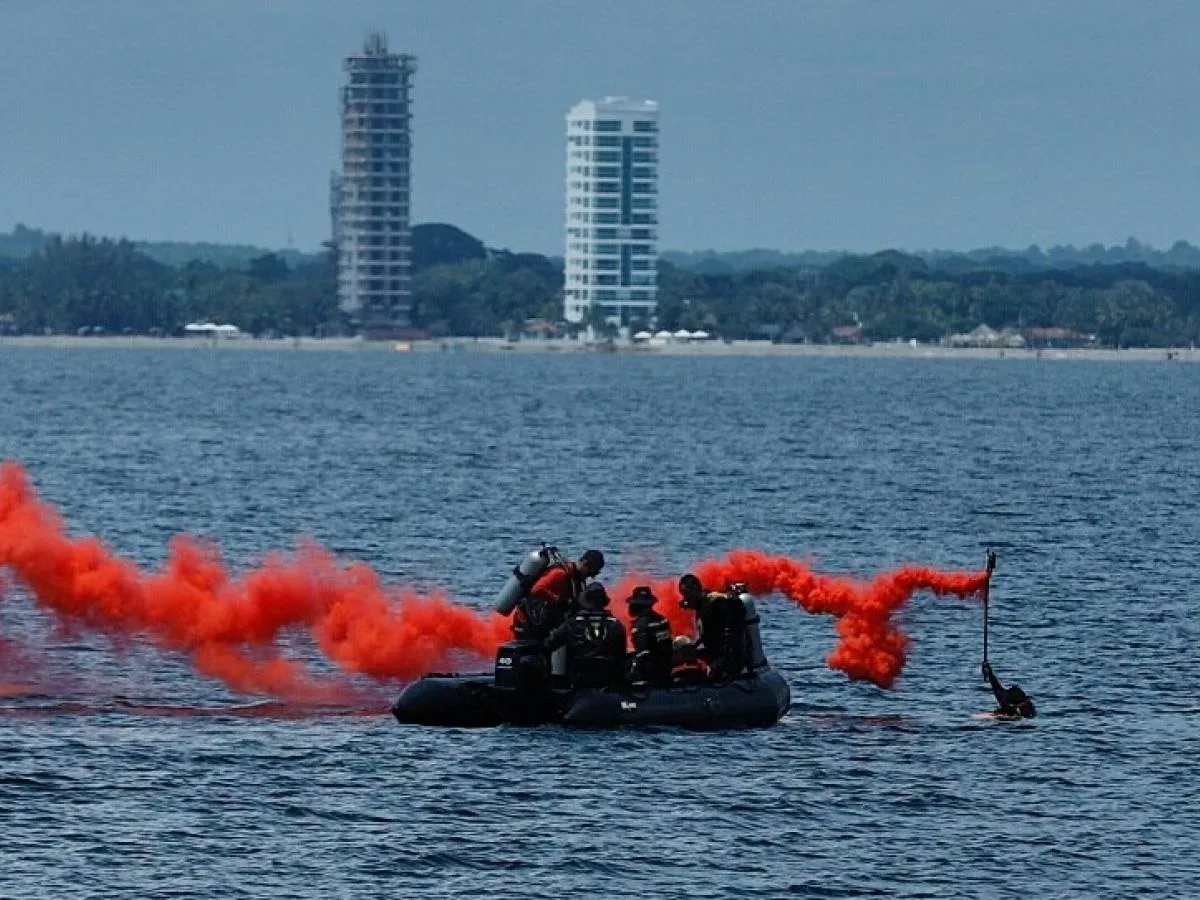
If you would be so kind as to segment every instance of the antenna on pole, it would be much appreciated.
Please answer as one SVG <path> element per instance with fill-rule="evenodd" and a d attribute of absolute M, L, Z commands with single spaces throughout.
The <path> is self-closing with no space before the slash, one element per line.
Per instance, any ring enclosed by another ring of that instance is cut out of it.
<path fill-rule="evenodd" d="M 996 567 L 996 554 L 989 548 L 986 554 L 986 569 L 987 577 L 983 590 L 983 662 L 988 663 L 988 619 L 991 576 Z"/>
<path fill-rule="evenodd" d="M 369 33 L 366 38 L 364 44 L 364 52 L 368 55 L 387 55 L 387 38 L 385 33 L 380 30 L 374 30 Z"/>

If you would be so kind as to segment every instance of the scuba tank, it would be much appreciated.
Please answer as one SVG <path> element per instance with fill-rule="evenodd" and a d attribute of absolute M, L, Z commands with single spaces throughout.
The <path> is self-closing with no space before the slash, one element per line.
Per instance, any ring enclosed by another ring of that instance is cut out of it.
<path fill-rule="evenodd" d="M 540 549 L 529 552 L 513 570 L 511 575 L 499 592 L 493 604 L 494 611 L 505 616 L 510 615 L 521 601 L 527 596 L 534 583 L 550 566 L 552 562 L 562 560 L 557 549 L 543 545 Z"/>
<path fill-rule="evenodd" d="M 768 662 L 764 654 L 760 630 L 760 620 L 754 598 L 739 585 L 739 597 L 746 611 L 745 630 L 746 661 L 748 670 L 752 672 L 767 666 Z"/>
<path fill-rule="evenodd" d="M 565 645 L 557 648 L 551 655 L 550 660 L 550 667 L 551 675 L 557 678 L 563 678 L 567 677 L 568 650 Z"/>

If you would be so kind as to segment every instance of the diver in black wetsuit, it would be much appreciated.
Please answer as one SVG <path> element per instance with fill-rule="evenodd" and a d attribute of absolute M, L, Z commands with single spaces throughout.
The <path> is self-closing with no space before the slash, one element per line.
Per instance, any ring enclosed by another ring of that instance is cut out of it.
<path fill-rule="evenodd" d="M 737 592 L 706 592 L 697 576 L 689 573 L 681 577 L 678 584 L 681 596 L 681 607 L 696 611 L 700 634 L 695 644 L 699 656 L 711 669 L 712 677 L 718 679 L 733 678 L 746 668 L 745 636 L 746 610 Z"/>
<path fill-rule="evenodd" d="M 594 581 L 585 588 L 579 600 L 580 608 L 550 634 L 544 644 L 546 651 L 552 652 L 565 644 L 567 648 L 567 677 L 572 687 L 577 688 L 609 686 L 624 681 L 626 658 L 626 632 L 624 626 L 606 609 L 609 599 L 603 586 Z"/>
<path fill-rule="evenodd" d="M 982 662 L 981 672 L 990 685 L 998 704 L 995 715 L 1002 718 L 1033 718 L 1037 714 L 1033 702 L 1016 683 L 1006 688 L 1000 681 L 993 671 L 989 663 Z"/>
<path fill-rule="evenodd" d="M 632 654 L 630 662 L 630 672 L 632 681 L 653 684 L 665 684 L 671 681 L 673 654 L 672 634 L 669 622 L 653 608 L 657 600 L 649 587 L 641 586 L 635 588 L 627 601 L 631 619 Z"/>

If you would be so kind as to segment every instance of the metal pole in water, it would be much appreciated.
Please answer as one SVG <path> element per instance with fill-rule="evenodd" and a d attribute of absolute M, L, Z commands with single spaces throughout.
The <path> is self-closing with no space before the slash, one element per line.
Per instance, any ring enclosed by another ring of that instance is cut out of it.
<path fill-rule="evenodd" d="M 983 590 L 983 662 L 988 663 L 988 619 L 990 592 L 990 580 L 996 564 L 996 557 L 994 552 L 989 549 L 986 556 L 986 567 L 987 577 Z"/>

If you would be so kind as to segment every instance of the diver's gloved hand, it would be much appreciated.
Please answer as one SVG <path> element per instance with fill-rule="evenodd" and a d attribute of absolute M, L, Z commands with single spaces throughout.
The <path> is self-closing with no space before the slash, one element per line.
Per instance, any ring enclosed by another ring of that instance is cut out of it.
<path fill-rule="evenodd" d="M 990 680 L 992 675 L 992 669 L 990 665 L 986 660 L 981 665 L 981 673 L 985 680 Z"/>

